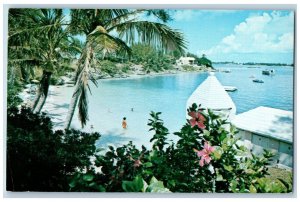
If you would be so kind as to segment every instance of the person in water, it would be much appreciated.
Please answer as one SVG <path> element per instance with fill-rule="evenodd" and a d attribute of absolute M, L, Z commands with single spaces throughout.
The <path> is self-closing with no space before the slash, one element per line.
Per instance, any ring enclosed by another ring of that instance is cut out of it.
<path fill-rule="evenodd" d="M 127 129 L 127 126 L 126 117 L 124 117 L 122 123 L 122 125 L 123 129 Z"/>

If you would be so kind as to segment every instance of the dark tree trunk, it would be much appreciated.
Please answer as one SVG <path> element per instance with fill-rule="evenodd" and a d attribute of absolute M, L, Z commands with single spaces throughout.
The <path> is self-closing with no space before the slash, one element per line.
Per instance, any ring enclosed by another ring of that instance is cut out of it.
<path fill-rule="evenodd" d="M 52 72 L 43 71 L 43 76 L 39 86 L 39 88 L 37 96 L 34 102 L 32 107 L 32 111 L 35 113 L 39 113 L 43 107 L 47 98 L 48 93 L 50 84 L 50 80 L 51 78 Z"/>

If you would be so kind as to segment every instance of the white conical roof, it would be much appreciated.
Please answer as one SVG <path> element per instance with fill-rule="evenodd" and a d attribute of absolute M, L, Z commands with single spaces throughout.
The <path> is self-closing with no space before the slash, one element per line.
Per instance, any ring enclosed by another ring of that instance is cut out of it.
<path fill-rule="evenodd" d="M 219 81 L 218 81 L 213 72 L 212 71 L 205 81 L 202 82 L 192 94 L 189 98 L 187 102 L 187 108 L 188 108 L 194 103 L 198 104 L 197 105 L 201 104 L 201 108 L 211 109 L 217 111 L 221 110 L 230 112 L 230 115 L 234 115 L 236 112 L 236 107 L 232 100 Z"/>

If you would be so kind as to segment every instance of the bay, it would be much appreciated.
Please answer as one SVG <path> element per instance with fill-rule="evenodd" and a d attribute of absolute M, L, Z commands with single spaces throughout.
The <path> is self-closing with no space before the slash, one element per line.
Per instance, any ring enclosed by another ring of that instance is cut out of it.
<path fill-rule="evenodd" d="M 180 73 L 180 74 L 123 79 L 99 80 L 99 84 L 98 88 L 91 84 L 92 95 L 89 98 L 89 120 L 84 130 L 89 131 L 99 131 L 102 136 L 97 143 L 99 147 L 104 147 L 110 144 L 117 146 L 133 141 L 138 146 L 144 145 L 150 147 L 150 142 L 153 132 L 149 132 L 148 120 L 150 117 L 149 113 L 152 111 L 157 112 L 162 112 L 161 118 L 164 120 L 165 126 L 169 129 L 170 133 L 177 131 L 186 123 L 186 102 L 188 98 L 192 93 L 207 77 L 209 73 Z M 214 73 L 222 85 L 238 87 L 236 92 L 228 92 L 236 105 L 238 114 L 260 106 L 270 107 L 293 111 L 293 67 L 252 66 L 236 65 L 231 64 L 229 65 L 214 65 L 217 70 L 231 69 L 231 73 L 225 73 L 221 71 Z M 72 94 L 72 88 L 63 91 L 64 99 L 59 101 L 63 106 L 67 106 Z M 275 75 L 271 76 L 266 76 L 261 73 L 263 69 L 275 69 Z M 80 123 L 75 115 L 71 126 L 80 130 Z M 128 129 L 123 129 L 121 125 L 123 117 L 127 117 Z M 251 76 L 263 80 L 265 83 L 253 83 Z M 50 111 L 50 115 L 60 116 L 58 114 Z M 176 136 L 170 135 L 170 139 L 176 140 Z M 50 98 L 50 102 L 56 102 L 56 100 Z M 67 110 L 61 113 L 66 114 Z M 61 115 L 60 120 L 64 120 Z M 93 128 L 89 127 L 93 124 Z"/>

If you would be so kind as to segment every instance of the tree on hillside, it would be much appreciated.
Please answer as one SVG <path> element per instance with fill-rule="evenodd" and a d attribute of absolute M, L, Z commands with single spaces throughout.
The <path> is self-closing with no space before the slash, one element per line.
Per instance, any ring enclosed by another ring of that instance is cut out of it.
<path fill-rule="evenodd" d="M 167 22 L 171 17 L 164 10 L 144 10 L 138 9 L 134 10 L 130 9 L 89 9 L 81 10 L 75 9 L 71 11 L 71 27 L 70 31 L 74 34 L 80 34 L 85 36 L 86 38 L 85 44 L 78 62 L 75 80 L 75 88 L 69 107 L 69 111 L 65 123 L 65 128 L 69 128 L 77 105 L 78 103 L 80 121 L 83 127 L 85 126 L 88 119 L 88 102 L 87 98 L 89 89 L 89 79 L 96 85 L 98 84 L 91 74 L 91 68 L 95 68 L 96 64 L 96 59 L 95 54 L 99 54 L 104 56 L 109 53 L 117 52 L 126 56 L 131 55 L 131 50 L 129 44 L 139 43 L 137 42 L 148 44 L 158 49 L 167 50 L 173 50 L 177 49 L 181 51 L 185 48 L 185 42 L 181 33 L 168 27 L 164 23 L 143 21 L 138 16 L 142 14 L 150 15 L 155 17 L 163 22 Z"/>
<path fill-rule="evenodd" d="M 212 63 L 211 60 L 207 59 L 205 54 L 203 54 L 202 57 L 197 60 L 199 66 L 200 65 L 205 65 L 207 67 L 212 67 Z"/>

